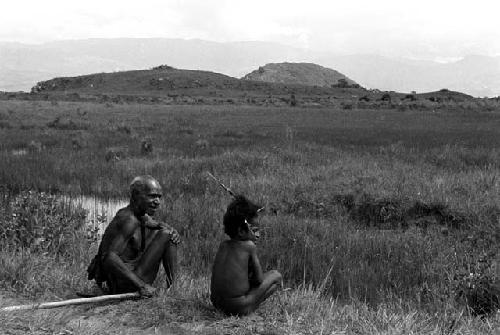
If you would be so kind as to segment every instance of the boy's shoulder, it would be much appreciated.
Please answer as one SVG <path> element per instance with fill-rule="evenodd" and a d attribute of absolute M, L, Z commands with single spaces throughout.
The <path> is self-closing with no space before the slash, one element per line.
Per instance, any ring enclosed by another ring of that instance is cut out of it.
<path fill-rule="evenodd" d="M 256 249 L 256 246 L 254 242 L 249 240 L 245 241 L 238 241 L 230 239 L 229 239 L 222 242 L 221 243 L 219 247 L 221 248 L 223 247 L 227 247 L 241 249 L 248 250 L 252 250 Z"/>
<path fill-rule="evenodd" d="M 248 248 L 255 249 L 256 247 L 255 243 L 253 241 L 249 240 L 245 241 L 241 241 L 244 246 Z"/>
<path fill-rule="evenodd" d="M 235 248 L 249 252 L 256 250 L 256 246 L 254 242 L 250 240 L 245 240 L 247 241 L 234 241 L 233 243 Z"/>

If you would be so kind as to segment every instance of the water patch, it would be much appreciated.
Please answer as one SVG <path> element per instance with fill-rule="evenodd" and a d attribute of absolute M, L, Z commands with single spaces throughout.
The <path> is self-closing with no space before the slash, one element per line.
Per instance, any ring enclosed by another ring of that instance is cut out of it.
<path fill-rule="evenodd" d="M 12 152 L 11 152 L 13 156 L 23 156 L 27 155 L 28 151 L 27 149 L 19 149 L 17 150 L 12 150 Z"/>
<path fill-rule="evenodd" d="M 97 229 L 101 235 L 118 210 L 128 205 L 129 201 L 125 199 L 109 199 L 105 200 L 97 197 L 85 196 L 79 196 L 68 198 L 72 205 L 76 207 L 81 207 L 87 211 L 87 219 L 86 217 L 87 225 L 91 228 Z"/>

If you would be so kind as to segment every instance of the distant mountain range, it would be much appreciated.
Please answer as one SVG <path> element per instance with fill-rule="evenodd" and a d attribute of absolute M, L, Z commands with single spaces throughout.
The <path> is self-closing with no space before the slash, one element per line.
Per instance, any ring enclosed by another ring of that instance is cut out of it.
<path fill-rule="evenodd" d="M 108 72 L 151 68 L 164 63 L 177 68 L 219 72 L 234 77 L 242 77 L 267 63 L 298 62 L 315 63 L 336 70 L 364 87 L 403 92 L 415 91 L 420 92 L 434 91 L 445 88 L 477 96 L 500 96 L 500 57 L 468 56 L 456 62 L 442 63 L 404 59 L 395 59 L 371 55 L 362 55 L 340 56 L 265 42 L 243 42 L 221 43 L 198 40 L 166 39 L 90 39 L 52 42 L 39 45 L 31 45 L 16 43 L 0 43 L 0 90 L 7 91 L 30 90 L 37 82 L 63 76 L 72 76 L 103 72 Z"/>

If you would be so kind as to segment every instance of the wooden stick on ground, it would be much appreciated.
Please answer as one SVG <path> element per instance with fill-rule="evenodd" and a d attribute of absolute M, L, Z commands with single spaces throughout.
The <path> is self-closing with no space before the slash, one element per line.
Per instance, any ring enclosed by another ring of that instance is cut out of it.
<path fill-rule="evenodd" d="M 54 308 L 71 305 L 77 305 L 91 303 L 103 302 L 115 300 L 123 300 L 137 298 L 141 296 L 137 291 L 132 293 L 127 293 L 111 295 L 104 295 L 95 297 L 87 298 L 81 298 L 52 302 L 45 302 L 33 304 L 12 306 L 0 308 L 0 311 L 13 311 L 22 310 L 43 309 L 47 309 Z"/>

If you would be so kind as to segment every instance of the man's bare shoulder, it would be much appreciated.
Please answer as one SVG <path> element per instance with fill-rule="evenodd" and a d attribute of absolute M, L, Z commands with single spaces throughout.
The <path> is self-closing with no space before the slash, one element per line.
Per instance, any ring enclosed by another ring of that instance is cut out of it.
<path fill-rule="evenodd" d="M 128 206 L 118 210 L 110 224 L 114 229 L 123 230 L 135 230 L 139 226 L 140 222 L 138 218 L 134 214 L 132 210 Z"/>
<path fill-rule="evenodd" d="M 133 212 L 129 206 L 127 206 L 118 210 L 116 214 L 115 213 L 115 218 L 124 219 L 126 219 L 132 216 L 135 217 L 134 213 Z"/>

